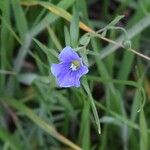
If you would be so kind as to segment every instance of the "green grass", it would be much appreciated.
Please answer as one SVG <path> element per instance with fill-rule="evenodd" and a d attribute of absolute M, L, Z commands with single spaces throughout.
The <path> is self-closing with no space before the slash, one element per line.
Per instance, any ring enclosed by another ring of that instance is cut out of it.
<path fill-rule="evenodd" d="M 5 150 L 46 150 L 50 149 L 55 150 L 63 149 L 90 150 L 121 150 L 150 150 L 149 140 L 150 136 L 150 79 L 149 58 L 144 58 L 139 55 L 150 56 L 150 47 L 149 43 L 150 39 L 150 4 L 149 0 L 142 0 L 137 2 L 133 0 L 115 0 L 112 2 L 108 0 L 104 0 L 100 3 L 95 0 L 78 0 L 47 0 L 43 1 L 17 0 L 4 0 L 0 2 L 0 149 Z M 81 88 L 59 88 L 56 84 L 55 79 L 50 70 L 51 63 L 58 63 L 58 55 L 62 49 L 67 45 L 73 47 L 82 57 L 83 61 L 89 68 L 89 73 L 85 76 L 81 78 Z M 88 16 L 94 12 L 99 19 L 89 18 Z M 117 3 L 116 7 L 111 14 L 109 8 Z M 123 42 L 128 42 L 131 41 L 132 47 L 124 45 Z M 129 13 L 128 19 L 122 19 L 122 15 Z M 118 28 L 121 24 L 124 28 Z M 93 31 L 100 30 L 100 33 Z M 100 10 L 95 9 L 99 6 Z"/>

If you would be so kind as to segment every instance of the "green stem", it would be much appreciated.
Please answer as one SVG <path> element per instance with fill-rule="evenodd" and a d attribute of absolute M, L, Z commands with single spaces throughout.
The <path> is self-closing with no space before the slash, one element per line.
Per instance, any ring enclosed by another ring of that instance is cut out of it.
<path fill-rule="evenodd" d="M 100 121 L 97 110 L 95 105 L 94 100 L 91 94 L 89 86 L 86 78 L 84 78 L 83 85 L 84 88 L 88 95 L 91 105 L 91 106 L 94 116 L 98 129 L 98 133 L 101 134 L 101 130 Z"/>

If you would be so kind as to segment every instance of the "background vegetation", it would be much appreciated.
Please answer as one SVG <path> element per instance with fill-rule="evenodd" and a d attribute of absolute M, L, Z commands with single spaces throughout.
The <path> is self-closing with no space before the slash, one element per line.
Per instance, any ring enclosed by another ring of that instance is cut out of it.
<path fill-rule="evenodd" d="M 1 0 L 0 3 L 0 149 L 5 150 L 46 150 L 50 149 L 55 150 L 63 149 L 90 150 L 121 150 L 150 150 L 150 144 L 149 142 L 150 136 L 150 70 L 149 72 L 150 61 L 135 54 L 130 47 L 129 43 L 130 39 L 132 43 L 132 48 L 145 55 L 150 55 L 150 0 L 110 0 L 47 0 L 43 1 L 19 0 Z M 83 58 L 85 64 L 89 66 L 89 73 L 80 82 L 84 85 L 79 88 L 60 88 L 56 85 L 55 80 L 50 71 L 50 64 L 58 62 L 58 53 L 67 45 L 69 45 L 77 50 Z M 98 132 L 99 119 L 101 123 L 101 135 Z M 93 115 L 93 109 L 95 112 L 95 105 L 99 118 Z M 104 28 L 100 34 L 94 33 L 94 31 Z M 90 36 L 83 36 L 86 32 L 90 32 Z M 116 27 L 122 27 L 120 32 Z M 119 15 L 125 15 L 124 19 Z"/>

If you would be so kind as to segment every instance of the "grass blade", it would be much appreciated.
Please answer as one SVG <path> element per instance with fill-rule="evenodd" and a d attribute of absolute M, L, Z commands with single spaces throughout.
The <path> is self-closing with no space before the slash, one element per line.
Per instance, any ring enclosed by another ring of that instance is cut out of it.
<path fill-rule="evenodd" d="M 91 94 L 90 89 L 88 85 L 87 79 L 85 77 L 83 81 L 83 86 L 88 95 L 91 105 L 91 106 L 94 116 L 98 130 L 98 133 L 101 134 L 101 130 L 100 121 L 97 110 L 96 109 L 96 108 L 93 98 Z"/>
<path fill-rule="evenodd" d="M 7 104 L 16 109 L 24 114 L 37 125 L 42 129 L 55 138 L 61 142 L 67 145 L 73 149 L 77 150 L 81 150 L 81 148 L 76 145 L 57 132 L 55 128 L 52 125 L 48 124 L 42 119 L 38 116 L 30 109 L 25 106 L 25 105 L 14 99 L 4 98 Z M 1 98 L 0 100 L 2 100 Z"/>

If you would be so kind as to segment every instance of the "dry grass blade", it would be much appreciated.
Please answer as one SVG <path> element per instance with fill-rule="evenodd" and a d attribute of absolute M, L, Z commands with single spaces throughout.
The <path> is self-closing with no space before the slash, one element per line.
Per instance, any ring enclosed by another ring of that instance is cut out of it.
<path fill-rule="evenodd" d="M 53 13 L 65 19 L 70 22 L 72 18 L 72 15 L 68 13 L 68 12 L 63 9 L 52 4 L 47 2 L 36 1 L 26 2 L 28 1 L 23 1 L 22 4 L 28 6 L 40 5 L 41 6 L 47 9 Z M 79 27 L 85 31 L 88 32 L 95 34 L 96 34 L 96 36 L 100 38 L 105 41 L 106 41 L 115 45 L 119 48 L 119 47 L 124 48 L 126 48 L 120 43 L 118 43 L 112 40 L 107 38 L 95 33 L 95 31 L 82 22 L 80 20 L 79 25 Z M 150 57 L 147 56 L 142 54 L 131 48 L 127 49 L 132 52 L 145 59 L 150 60 Z"/>

